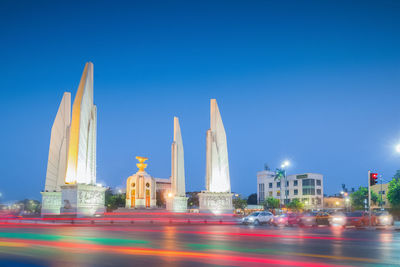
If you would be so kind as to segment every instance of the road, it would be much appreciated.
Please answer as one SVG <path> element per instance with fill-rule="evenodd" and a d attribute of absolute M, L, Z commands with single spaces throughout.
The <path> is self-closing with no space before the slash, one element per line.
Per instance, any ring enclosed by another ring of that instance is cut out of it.
<path fill-rule="evenodd" d="M 192 266 L 214 265 L 229 266 L 258 266 L 262 265 L 279 266 L 390 266 L 400 264 L 400 232 L 389 230 L 367 230 L 319 228 L 315 229 L 291 227 L 287 228 L 275 228 L 271 226 L 217 225 L 114 225 L 107 226 L 87 225 L 68 225 L 0 224 L 0 266 Z"/>

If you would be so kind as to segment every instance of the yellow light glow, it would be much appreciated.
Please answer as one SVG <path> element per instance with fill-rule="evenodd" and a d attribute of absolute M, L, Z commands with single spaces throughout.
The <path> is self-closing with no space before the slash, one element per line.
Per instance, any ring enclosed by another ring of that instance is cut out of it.
<path fill-rule="evenodd" d="M 143 163 L 147 160 L 149 159 L 145 157 L 143 157 L 137 156 L 136 159 L 140 162 L 136 164 L 139 170 L 139 172 L 143 172 L 147 166 L 147 164 Z"/>
<path fill-rule="evenodd" d="M 78 156 L 79 144 L 79 137 L 80 119 L 81 105 L 87 74 L 88 68 L 88 64 L 86 64 L 84 70 L 78 89 L 73 105 L 72 112 L 72 116 L 70 128 L 70 135 L 69 140 L 68 155 L 67 168 L 65 182 L 67 184 L 72 184 L 76 183 L 76 177 Z"/>

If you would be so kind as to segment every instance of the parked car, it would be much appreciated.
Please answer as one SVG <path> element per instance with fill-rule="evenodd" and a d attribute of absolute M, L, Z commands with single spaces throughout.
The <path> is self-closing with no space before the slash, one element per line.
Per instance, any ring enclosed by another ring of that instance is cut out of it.
<path fill-rule="evenodd" d="M 262 212 L 255 212 L 243 218 L 242 221 L 243 224 L 252 224 L 257 225 L 265 223 L 270 223 L 273 217 L 273 214 L 270 212 L 264 211 L 260 211 Z"/>
<path fill-rule="evenodd" d="M 374 214 L 376 217 L 376 224 L 382 226 L 389 226 L 394 224 L 394 222 L 393 218 L 389 213 L 388 211 L 379 211 Z"/>
<path fill-rule="evenodd" d="M 300 223 L 300 218 L 299 214 L 295 213 L 285 213 L 287 214 L 277 215 L 279 216 L 274 216 L 273 220 L 270 222 L 275 226 L 288 226 L 299 225 Z"/>
<path fill-rule="evenodd" d="M 368 226 L 369 224 L 369 213 L 364 211 L 357 211 L 353 212 L 350 212 L 346 213 L 346 225 L 349 226 L 361 227 Z M 373 213 L 371 216 L 371 225 L 374 226 L 376 225 L 376 217 Z"/>

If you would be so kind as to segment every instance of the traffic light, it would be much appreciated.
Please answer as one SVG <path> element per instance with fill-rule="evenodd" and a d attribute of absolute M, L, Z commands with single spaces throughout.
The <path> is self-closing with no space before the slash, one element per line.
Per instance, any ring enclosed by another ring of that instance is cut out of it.
<path fill-rule="evenodd" d="M 370 186 L 372 186 L 378 183 L 378 174 L 376 173 L 370 173 Z"/>

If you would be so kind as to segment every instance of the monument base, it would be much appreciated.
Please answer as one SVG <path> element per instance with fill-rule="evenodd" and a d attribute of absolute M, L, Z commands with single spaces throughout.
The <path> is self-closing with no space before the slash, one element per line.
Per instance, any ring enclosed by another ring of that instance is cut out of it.
<path fill-rule="evenodd" d="M 166 204 L 167 210 L 174 212 L 187 212 L 187 202 L 188 198 L 186 197 L 180 197 L 176 196 L 176 197 L 167 198 Z"/>
<path fill-rule="evenodd" d="M 94 214 L 103 213 L 105 212 L 105 194 L 106 188 L 101 186 L 82 184 L 72 184 L 70 185 L 65 185 L 61 186 L 61 213 L 71 214 L 72 215 L 76 214 L 78 217 L 87 216 L 93 216 Z"/>
<path fill-rule="evenodd" d="M 135 201 L 133 204 L 130 199 L 126 199 L 125 204 L 125 208 L 134 209 L 151 209 L 156 208 L 156 200 L 154 199 L 150 199 L 150 204 L 147 208 L 145 199 L 135 199 Z"/>
<path fill-rule="evenodd" d="M 41 192 L 42 198 L 41 216 L 50 215 L 56 215 L 60 214 L 61 202 L 62 204 L 61 197 L 61 192 Z"/>
<path fill-rule="evenodd" d="M 199 198 L 199 211 L 203 213 L 208 212 L 210 212 L 216 214 L 229 213 L 233 213 L 232 198 L 233 194 L 231 193 L 224 193 L 214 192 L 202 191 L 202 192 L 198 194 Z"/>

